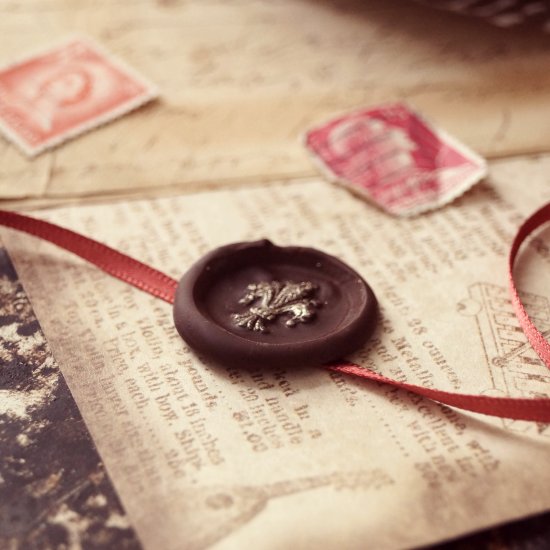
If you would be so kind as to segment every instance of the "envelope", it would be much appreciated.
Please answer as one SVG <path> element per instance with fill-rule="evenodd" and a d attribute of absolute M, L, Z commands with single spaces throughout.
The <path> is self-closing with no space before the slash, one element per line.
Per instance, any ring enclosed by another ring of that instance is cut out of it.
<path fill-rule="evenodd" d="M 170 305 L 112 278 L 68 253 L 24 235 L 3 229 L 2 236 L 54 354 L 92 436 L 130 520 L 145 548 L 314 548 L 400 548 L 428 544 L 549 508 L 547 459 L 550 433 L 547 425 L 489 417 L 463 412 L 387 386 L 359 381 L 315 368 L 237 369 L 201 358 L 185 345 L 174 328 Z M 217 245 L 266 237 L 278 244 L 311 246 L 342 258 L 370 283 L 380 303 L 381 317 L 371 341 L 349 359 L 389 376 L 435 388 L 482 395 L 549 396 L 550 375 L 527 343 L 514 315 L 507 292 L 506 255 L 519 222 L 550 198 L 546 182 L 550 157 L 492 162 L 490 179 L 442 210 L 407 220 L 393 218 L 321 179 L 291 180 L 162 198 L 70 207 L 39 212 L 39 216 L 91 236 L 178 278 L 193 262 Z M 526 308 L 542 332 L 550 329 L 550 290 L 546 276 L 548 231 L 540 233 L 520 256 L 516 275 Z"/>
<path fill-rule="evenodd" d="M 229 3 L 218 0 L 207 3 L 150 2 L 133 9 L 115 9 L 108 3 L 79 3 L 77 8 L 56 0 L 46 4 L 33 0 L 15 8 L 6 7 L 0 25 L 1 36 L 0 65 L 10 64 L 31 51 L 49 49 L 53 36 L 62 37 L 70 32 L 85 32 L 160 88 L 160 101 L 88 133 L 30 162 L 9 143 L 0 141 L 0 196 L 4 198 L 46 197 L 50 200 L 168 189 L 195 190 L 206 187 L 240 185 L 244 182 L 314 176 L 317 172 L 299 143 L 303 132 L 333 116 L 391 101 L 407 100 L 429 119 L 482 155 L 492 157 L 549 151 L 550 131 L 542 114 L 550 109 L 547 36 L 529 29 L 504 32 L 472 18 L 463 18 L 409 2 L 347 2 L 345 11 L 329 2 L 288 2 L 276 6 L 269 2 Z M 49 24 L 28 30 L 29 17 L 43 17 Z"/>

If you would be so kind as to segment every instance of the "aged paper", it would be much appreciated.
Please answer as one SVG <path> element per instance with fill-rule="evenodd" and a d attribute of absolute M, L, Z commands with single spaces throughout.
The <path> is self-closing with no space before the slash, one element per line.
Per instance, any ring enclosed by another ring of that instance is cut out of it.
<path fill-rule="evenodd" d="M 204 362 L 185 346 L 172 326 L 171 306 L 113 279 L 64 251 L 5 229 L 2 235 L 43 328 L 124 505 L 146 549 L 317 548 L 402 548 L 431 542 L 550 508 L 548 456 L 550 441 L 549 426 L 467 414 L 386 386 L 362 382 L 320 369 L 263 371 L 241 371 Z M 519 222 L 550 196 L 545 180 L 550 158 L 534 161 L 508 161 L 493 165 L 491 182 L 480 185 L 448 208 L 410 220 L 397 220 L 352 197 L 348 192 L 319 180 L 198 193 L 180 197 L 58 209 L 40 215 L 99 239 L 177 277 L 206 250 L 230 242 L 268 237 L 277 243 L 314 246 L 345 259 L 370 282 L 381 303 L 382 317 L 372 341 L 352 359 L 392 377 L 450 391 L 531 397 L 549 394 L 550 378 L 518 327 L 507 296 L 505 266 L 508 245 Z M 522 256 L 517 276 L 528 309 L 542 331 L 550 330 L 550 287 L 544 273 L 550 261 L 548 242 L 539 236 Z"/>
<path fill-rule="evenodd" d="M 69 542 L 73 549 L 96 547 L 141 550 L 136 533 L 132 528 L 71 393 L 55 360 L 5 249 L 0 246 L 0 521 L 0 548 L 14 550 L 33 548 L 47 549 L 62 548 Z"/>
<path fill-rule="evenodd" d="M 550 109 L 549 36 L 526 29 L 503 31 L 471 18 L 462 18 L 402 0 L 285 0 L 204 1 L 156 0 L 75 0 L 68 5 L 64 0 L 29 0 L 24 3 L 0 0 L 0 64 L 11 62 L 30 51 L 45 48 L 69 33 L 86 33 L 159 86 L 162 100 L 29 162 L 7 142 L 0 142 L 0 196 L 9 198 L 86 196 L 141 189 L 192 188 L 316 174 L 301 145 L 301 137 L 307 129 L 345 111 L 401 99 L 409 100 L 423 114 L 483 155 L 494 156 L 550 150 L 550 130 L 540 113 Z M 43 24 L 30 26 L 38 17 Z"/>

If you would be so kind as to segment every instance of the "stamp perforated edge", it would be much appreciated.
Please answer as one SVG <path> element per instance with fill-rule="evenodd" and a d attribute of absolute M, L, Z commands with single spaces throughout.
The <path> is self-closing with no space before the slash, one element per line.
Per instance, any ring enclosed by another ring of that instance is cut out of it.
<path fill-rule="evenodd" d="M 387 213 L 402 218 L 411 217 L 443 207 L 461 196 L 488 175 L 488 168 L 487 161 L 477 153 L 453 136 L 429 121 L 415 109 L 409 102 L 400 101 L 385 103 L 369 107 L 352 110 L 340 115 L 334 116 L 304 132 L 300 139 L 302 145 L 306 150 L 313 163 L 327 180 L 343 187 L 357 196 Z M 373 199 L 363 188 L 343 178 L 337 176 L 323 159 L 308 143 L 308 135 L 336 121 L 358 115 L 366 115 L 376 108 L 381 110 L 396 106 L 403 106 L 412 113 L 435 134 L 437 138 L 445 141 L 465 156 L 480 164 L 476 171 L 464 180 L 462 184 L 456 186 L 452 192 L 445 193 L 440 199 L 430 204 L 420 205 L 416 208 L 407 209 L 400 211 L 395 211 L 387 208 Z"/>
<path fill-rule="evenodd" d="M 46 47 L 38 48 L 0 66 L 0 71 L 9 70 L 35 58 L 52 53 L 76 41 L 84 43 L 107 60 L 106 61 L 144 87 L 145 91 L 134 99 L 126 101 L 117 107 L 99 116 L 93 117 L 58 136 L 53 137 L 37 146 L 32 147 L 18 134 L 0 118 L 0 131 L 8 140 L 16 145 L 28 156 L 32 158 L 45 151 L 60 145 L 67 141 L 110 122 L 140 107 L 159 96 L 159 88 L 133 68 L 105 48 L 89 36 L 78 33 L 73 33 Z"/>

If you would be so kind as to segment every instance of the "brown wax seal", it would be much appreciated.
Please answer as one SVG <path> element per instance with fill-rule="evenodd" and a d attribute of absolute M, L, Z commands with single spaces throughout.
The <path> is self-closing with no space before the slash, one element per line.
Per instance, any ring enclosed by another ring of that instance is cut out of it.
<path fill-rule="evenodd" d="M 213 250 L 192 266 L 179 282 L 174 305 L 175 326 L 184 340 L 198 352 L 225 365 L 245 367 L 290 367 L 325 363 L 342 358 L 364 344 L 376 325 L 377 303 L 373 292 L 361 276 L 337 258 L 311 248 L 299 247 L 277 247 L 267 240 L 231 244 Z"/>

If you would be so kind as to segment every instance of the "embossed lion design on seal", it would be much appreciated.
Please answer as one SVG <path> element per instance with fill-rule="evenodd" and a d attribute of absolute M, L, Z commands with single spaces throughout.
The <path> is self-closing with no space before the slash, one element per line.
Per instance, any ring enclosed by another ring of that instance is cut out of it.
<path fill-rule="evenodd" d="M 316 284 L 306 281 L 297 283 L 289 281 L 273 281 L 269 282 L 252 283 L 248 285 L 246 294 L 239 300 L 239 304 L 249 305 L 260 300 L 259 305 L 253 305 L 244 313 L 233 313 L 232 317 L 236 325 L 252 331 L 256 331 L 265 333 L 269 332 L 266 323 L 276 320 L 280 315 L 287 315 L 291 316 L 284 322 L 287 327 L 293 327 L 298 323 L 303 323 L 311 321 L 316 313 L 315 309 L 322 305 L 319 301 L 311 298 L 318 288 Z"/>

